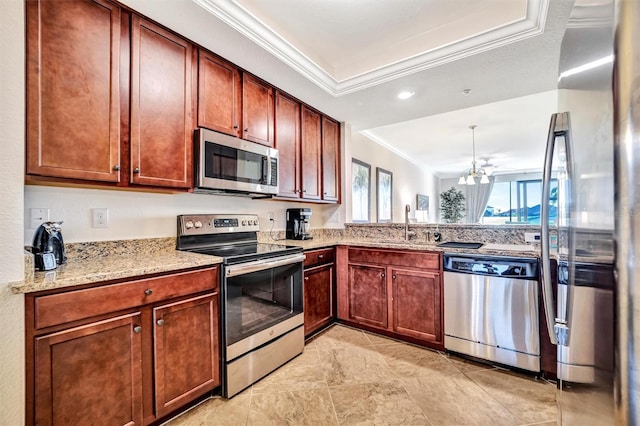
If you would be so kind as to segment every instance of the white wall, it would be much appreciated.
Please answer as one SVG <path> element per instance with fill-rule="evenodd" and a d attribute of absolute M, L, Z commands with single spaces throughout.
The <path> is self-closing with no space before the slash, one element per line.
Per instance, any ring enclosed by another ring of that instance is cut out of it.
<path fill-rule="evenodd" d="M 416 197 L 417 193 L 430 196 L 430 209 L 428 221 L 433 222 L 436 218 L 434 205 L 438 183 L 437 179 L 430 173 L 396 154 L 359 133 L 352 133 L 349 146 L 350 156 L 344 158 L 348 176 L 345 176 L 346 190 L 350 195 L 351 172 L 351 159 L 355 158 L 371 165 L 371 221 L 376 223 L 376 166 L 392 172 L 393 176 L 392 184 L 393 188 L 393 197 L 392 201 L 393 209 L 393 222 L 399 223 L 404 222 L 404 209 L 406 204 L 410 204 L 411 208 L 410 217 L 415 217 Z M 351 207 L 349 204 L 346 216 L 351 220 Z"/>
<path fill-rule="evenodd" d="M 0 15 L 0 27 L 2 31 L 0 47 L 0 136 L 2 151 L 0 158 L 0 233 L 2 240 L 0 247 L 0 256 L 2 263 L 0 270 L 0 284 L 23 279 L 24 264 L 22 251 L 24 155 L 24 65 L 24 20 L 24 0 L 3 0 Z M 0 425 L 24 425 L 25 396 L 24 313 L 24 296 L 11 294 L 8 284 L 0 286 Z"/>
<path fill-rule="evenodd" d="M 312 209 L 311 228 L 332 227 L 342 227 L 344 223 L 344 210 L 342 206 L 304 203 L 297 203 L 226 196 L 187 193 L 179 194 L 162 194 L 115 190 L 102 190 L 26 185 L 25 190 L 25 212 L 24 241 L 25 245 L 31 245 L 34 232 L 30 227 L 28 217 L 30 208 L 50 208 L 50 220 L 64 220 L 62 227 L 65 242 L 76 242 L 165 237 L 176 236 L 176 216 L 180 214 L 207 213 L 250 213 L 259 215 L 261 230 L 267 231 L 272 227 L 267 214 L 273 211 L 275 219 L 274 230 L 283 230 L 285 226 L 285 212 L 287 208 L 308 207 Z M 91 219 L 91 208 L 109 208 L 109 227 L 105 229 L 92 228 Z"/>

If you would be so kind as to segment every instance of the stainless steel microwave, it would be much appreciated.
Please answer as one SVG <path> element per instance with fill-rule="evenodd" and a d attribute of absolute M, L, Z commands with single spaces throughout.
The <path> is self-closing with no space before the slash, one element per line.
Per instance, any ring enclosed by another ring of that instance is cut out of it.
<path fill-rule="evenodd" d="M 278 151 L 279 150 L 206 129 L 199 128 L 195 131 L 196 151 L 196 192 L 204 192 L 231 195 L 241 195 L 255 197 L 266 197 L 278 194 Z"/>

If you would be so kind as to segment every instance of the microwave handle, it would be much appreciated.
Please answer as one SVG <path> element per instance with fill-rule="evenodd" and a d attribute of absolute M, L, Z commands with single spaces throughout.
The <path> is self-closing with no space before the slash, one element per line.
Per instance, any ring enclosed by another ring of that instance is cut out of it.
<path fill-rule="evenodd" d="M 271 174 L 269 161 L 269 157 L 267 156 L 263 156 L 262 159 L 262 183 L 267 186 L 270 182 Z"/>

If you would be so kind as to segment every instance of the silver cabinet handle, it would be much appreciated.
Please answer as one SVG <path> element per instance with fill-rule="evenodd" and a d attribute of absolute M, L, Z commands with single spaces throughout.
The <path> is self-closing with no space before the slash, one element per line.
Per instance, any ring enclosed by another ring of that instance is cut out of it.
<path fill-rule="evenodd" d="M 325 257 L 323 256 L 325 255 L 321 254 L 317 256 L 319 257 L 317 258 L 321 259 Z"/>
<path fill-rule="evenodd" d="M 114 171 L 120 171 L 120 166 L 118 165 L 114 165 L 113 168 Z"/>
<path fill-rule="evenodd" d="M 150 289 L 146 289 L 144 292 L 146 296 L 147 295 L 148 296 L 152 294 L 154 292 Z"/>
<path fill-rule="evenodd" d="M 165 322 L 163 319 L 158 319 L 156 322 L 158 326 L 163 326 Z"/>
<path fill-rule="evenodd" d="M 142 329 L 142 327 L 138 325 L 136 326 L 134 326 L 133 331 L 137 334 L 141 333 Z"/>
<path fill-rule="evenodd" d="M 233 128 L 233 129 L 237 129 L 240 127 L 238 125 L 234 125 Z"/>
<path fill-rule="evenodd" d="M 309 279 L 308 275 L 307 277 L 306 275 L 304 278 L 305 281 L 308 281 Z"/>
<path fill-rule="evenodd" d="M 396 275 L 392 275 L 392 279 L 396 279 Z"/>
<path fill-rule="evenodd" d="M 385 277 L 385 273 L 381 273 L 381 277 L 384 278 Z"/>
<path fill-rule="evenodd" d="M 133 173 L 138 174 L 140 173 L 140 169 L 141 168 L 137 167 L 135 169 L 134 167 Z"/>

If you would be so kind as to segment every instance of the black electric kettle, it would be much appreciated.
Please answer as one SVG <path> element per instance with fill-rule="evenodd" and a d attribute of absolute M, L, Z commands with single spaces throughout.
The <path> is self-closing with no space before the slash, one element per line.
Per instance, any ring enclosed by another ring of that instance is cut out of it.
<path fill-rule="evenodd" d="M 45 222 L 41 224 L 35 232 L 32 247 L 32 251 L 35 256 L 36 267 L 40 270 L 48 270 L 53 269 L 66 262 L 66 258 L 63 239 L 61 231 L 61 227 L 62 221 L 58 222 Z"/>

